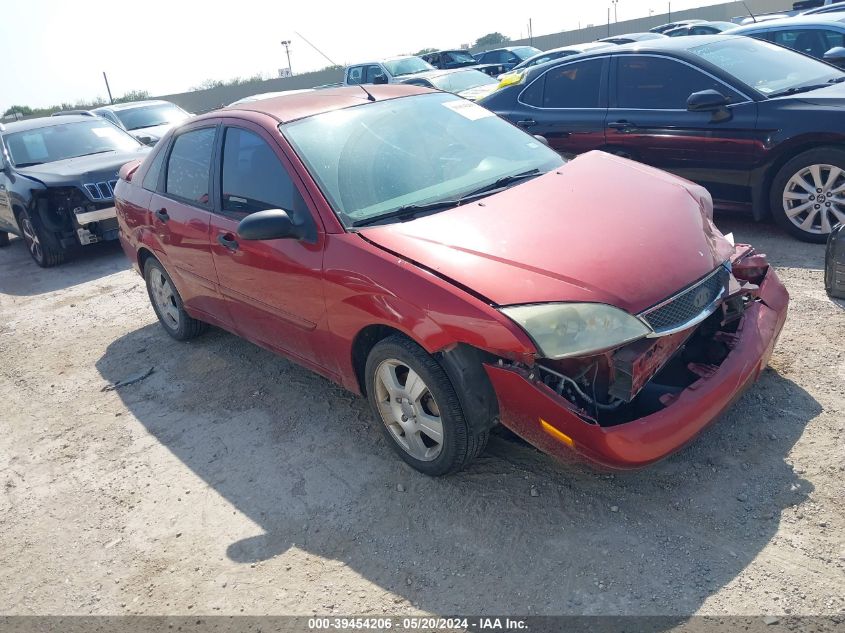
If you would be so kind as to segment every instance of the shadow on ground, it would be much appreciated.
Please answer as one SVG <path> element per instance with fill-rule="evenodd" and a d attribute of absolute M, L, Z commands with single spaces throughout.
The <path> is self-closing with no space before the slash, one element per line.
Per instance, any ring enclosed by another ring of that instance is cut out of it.
<path fill-rule="evenodd" d="M 90 245 L 79 250 L 71 255 L 65 263 L 57 267 L 45 269 L 38 266 L 31 257 L 22 239 L 13 237 L 8 247 L 0 249 L 0 263 L 4 264 L 4 274 L 0 276 L 0 294 L 19 296 L 29 296 L 43 294 L 85 283 L 128 268 L 129 264 L 118 242 L 113 241 Z"/>
<path fill-rule="evenodd" d="M 560 466 L 528 446 L 493 437 L 486 453 L 461 474 L 441 479 L 426 478 L 405 466 L 385 444 L 365 402 L 312 373 L 226 333 L 214 330 L 190 344 L 175 344 L 155 323 L 130 333 L 112 343 L 96 365 L 105 380 L 112 383 L 154 365 L 157 371 L 143 382 L 118 391 L 129 409 L 145 428 L 214 490 L 265 531 L 262 535 L 227 544 L 228 558 L 243 564 L 270 559 L 294 546 L 321 557 L 339 560 L 382 589 L 404 596 L 421 609 L 436 613 L 574 613 L 689 614 L 743 570 L 771 540 L 784 510 L 802 501 L 812 488 L 793 471 L 785 459 L 807 423 L 822 409 L 802 388 L 771 370 L 714 425 L 683 452 L 645 471 L 612 475 Z"/>
<path fill-rule="evenodd" d="M 715 222 L 720 231 L 726 234 L 733 231 L 736 243 L 748 243 L 754 246 L 757 251 L 767 254 L 771 263 L 777 266 L 823 270 L 825 245 L 804 243 L 792 237 L 770 219 L 757 223 L 748 215 L 716 211 Z"/>

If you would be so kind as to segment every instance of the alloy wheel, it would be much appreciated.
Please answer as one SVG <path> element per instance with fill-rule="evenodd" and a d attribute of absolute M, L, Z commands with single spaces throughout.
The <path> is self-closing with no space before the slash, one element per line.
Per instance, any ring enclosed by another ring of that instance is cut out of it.
<path fill-rule="evenodd" d="M 169 329 L 177 330 L 180 322 L 179 310 L 176 298 L 176 294 L 170 282 L 160 270 L 153 270 L 150 278 L 151 294 L 155 303 L 162 320 Z"/>
<path fill-rule="evenodd" d="M 783 208 L 788 219 L 801 230 L 810 233 L 823 235 L 831 232 L 833 226 L 841 222 L 845 222 L 845 171 L 837 166 L 826 164 L 815 164 L 803 168 L 789 179 L 783 191 Z"/>
<path fill-rule="evenodd" d="M 438 406 L 430 390 L 418 373 L 397 359 L 389 359 L 380 363 L 376 371 L 374 384 L 377 404 L 383 422 L 398 445 L 412 457 L 421 461 L 431 461 L 437 458 L 443 447 L 443 424 Z"/>
<path fill-rule="evenodd" d="M 25 242 L 29 249 L 33 258 L 38 262 L 43 261 L 43 250 L 37 233 L 29 217 L 23 216 L 21 219 L 21 228 Z"/>

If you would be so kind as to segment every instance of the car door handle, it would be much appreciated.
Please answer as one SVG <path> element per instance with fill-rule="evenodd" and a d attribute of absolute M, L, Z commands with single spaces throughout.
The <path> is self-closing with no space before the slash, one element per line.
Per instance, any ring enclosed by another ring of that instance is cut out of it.
<path fill-rule="evenodd" d="M 170 218 L 165 208 L 162 208 L 154 212 L 155 215 L 161 222 L 166 223 Z"/>
<path fill-rule="evenodd" d="M 233 234 L 229 233 L 225 233 L 223 234 L 219 234 L 217 238 L 218 243 L 233 252 L 237 250 L 239 245 Z"/>
<path fill-rule="evenodd" d="M 520 120 L 516 122 L 517 126 L 525 128 L 534 126 L 537 124 L 535 120 L 531 119 L 526 119 L 524 120 Z"/>
<path fill-rule="evenodd" d="M 612 129 L 621 130 L 629 129 L 635 127 L 634 124 L 628 121 L 623 120 L 621 121 L 617 121 L 608 123 L 607 126 Z"/>

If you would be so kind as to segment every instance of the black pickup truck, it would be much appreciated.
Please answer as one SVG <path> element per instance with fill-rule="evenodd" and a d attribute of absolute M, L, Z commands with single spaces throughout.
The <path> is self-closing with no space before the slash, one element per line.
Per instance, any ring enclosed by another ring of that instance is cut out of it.
<path fill-rule="evenodd" d="M 150 149 L 120 128 L 99 117 L 71 115 L 67 116 L 39 118 L 0 125 L 0 246 L 8 246 L 10 233 L 22 237 L 38 266 L 49 267 L 62 263 L 70 249 L 100 241 L 116 239 L 118 235 L 113 193 L 120 166 L 132 160 L 144 157 Z"/>

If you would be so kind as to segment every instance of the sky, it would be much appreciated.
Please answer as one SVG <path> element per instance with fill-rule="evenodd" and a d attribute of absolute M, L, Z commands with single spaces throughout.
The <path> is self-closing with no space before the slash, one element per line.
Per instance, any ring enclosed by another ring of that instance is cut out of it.
<path fill-rule="evenodd" d="M 41 107 L 107 97 L 102 73 L 106 71 L 114 97 L 132 90 L 145 90 L 154 96 L 187 91 L 208 79 L 226 79 L 263 73 L 268 79 L 288 64 L 281 41 L 290 40 L 291 65 L 294 74 L 322 68 L 330 64 L 296 33 L 300 33 L 338 64 L 413 52 L 426 47 L 452 48 L 471 43 L 488 32 L 499 31 L 514 39 L 527 36 L 527 23 L 531 19 L 535 36 L 606 22 L 611 0 L 569 2 L 562 0 L 459 2 L 439 0 L 363 0 L 355 3 L 348 0 L 242 0 L 232 1 L 156 0 L 101 2 L 54 0 L 4 0 L 0 23 L 0 114 L 13 104 Z M 666 0 L 617 0 L 616 9 L 618 21 L 667 12 Z M 672 11 L 717 3 L 713 0 L 672 0 Z"/>

